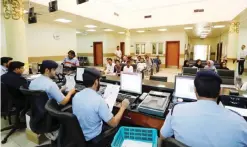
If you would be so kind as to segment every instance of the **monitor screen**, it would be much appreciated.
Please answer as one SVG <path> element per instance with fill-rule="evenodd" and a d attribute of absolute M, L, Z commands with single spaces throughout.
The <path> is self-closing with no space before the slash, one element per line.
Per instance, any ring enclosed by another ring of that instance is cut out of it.
<path fill-rule="evenodd" d="M 174 96 L 181 98 L 183 98 L 197 100 L 196 95 L 194 91 L 194 77 L 184 76 L 178 76 L 176 77 L 175 86 L 175 92 Z"/>
<path fill-rule="evenodd" d="M 120 83 L 121 87 L 121 90 L 124 91 L 138 94 L 142 94 L 142 76 L 141 74 L 133 73 L 121 73 L 120 79 L 121 79 Z"/>
<path fill-rule="evenodd" d="M 83 78 L 84 68 L 80 67 L 77 67 L 76 74 L 76 81 L 78 81 L 83 82 Z"/>

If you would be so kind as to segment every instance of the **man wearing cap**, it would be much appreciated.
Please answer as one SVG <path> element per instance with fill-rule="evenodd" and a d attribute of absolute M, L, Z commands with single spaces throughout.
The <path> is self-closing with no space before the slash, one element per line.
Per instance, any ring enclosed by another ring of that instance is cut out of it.
<path fill-rule="evenodd" d="M 197 73 L 194 81 L 195 91 L 198 101 L 189 103 L 176 105 L 168 114 L 164 123 L 160 131 L 161 136 L 161 140 L 162 139 L 174 136 L 176 140 L 177 140 L 189 146 L 202 147 L 232 147 L 247 146 L 247 123 L 244 118 L 236 113 L 229 110 L 221 106 L 217 105 L 216 101 L 220 93 L 220 86 L 222 82 L 221 78 L 217 74 L 212 71 L 201 71 Z"/>
<path fill-rule="evenodd" d="M 59 103 L 63 105 L 66 105 L 70 100 L 72 96 L 76 92 L 75 89 L 70 90 L 66 96 L 65 97 L 59 88 L 56 84 L 56 83 L 51 80 L 55 77 L 55 71 L 58 66 L 58 65 L 55 61 L 49 60 L 44 60 L 41 65 L 40 70 L 40 71 L 42 75 L 34 80 L 30 83 L 29 88 L 31 90 L 42 90 L 46 92 L 49 98 L 53 98 L 54 99 Z"/>
<path fill-rule="evenodd" d="M 83 75 L 83 82 L 86 87 L 85 89 L 75 95 L 72 101 L 72 105 L 73 113 L 77 118 L 80 124 L 82 130 L 85 137 L 86 141 L 91 141 L 96 137 L 102 133 L 107 130 L 107 125 L 103 124 L 103 121 L 109 125 L 111 127 L 115 127 L 118 125 L 125 110 L 128 106 L 130 102 L 126 99 L 123 101 L 121 107 L 118 112 L 114 117 L 103 98 L 96 92 L 99 90 L 100 86 L 99 77 L 100 79 L 100 72 L 97 70 L 93 68 L 86 68 Z"/>

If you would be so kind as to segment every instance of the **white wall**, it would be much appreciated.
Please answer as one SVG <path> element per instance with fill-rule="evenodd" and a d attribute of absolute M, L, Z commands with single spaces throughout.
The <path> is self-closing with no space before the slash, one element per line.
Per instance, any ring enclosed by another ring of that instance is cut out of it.
<path fill-rule="evenodd" d="M 37 23 L 35 24 L 26 24 L 27 45 L 28 51 L 28 55 L 29 57 L 48 56 L 62 56 L 62 55 L 66 56 L 68 51 L 73 49 L 76 53 L 77 48 L 76 39 L 76 29 L 68 28 L 61 25 L 50 24 L 42 23 Z M 60 36 L 58 40 L 54 39 L 53 35 L 58 35 Z"/>
<path fill-rule="evenodd" d="M 0 25 L 1 39 L 0 43 L 1 51 L 1 58 L 3 56 L 7 56 L 7 52 L 6 41 L 5 31 L 4 24 L 3 16 L 1 14 Z"/>

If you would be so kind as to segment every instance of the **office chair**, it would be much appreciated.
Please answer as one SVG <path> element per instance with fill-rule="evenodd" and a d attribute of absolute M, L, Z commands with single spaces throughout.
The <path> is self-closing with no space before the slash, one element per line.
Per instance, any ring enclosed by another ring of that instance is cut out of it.
<path fill-rule="evenodd" d="M 187 67 L 183 67 L 183 72 L 182 70 L 183 75 L 191 76 L 195 76 L 197 72 L 197 68 Z"/>
<path fill-rule="evenodd" d="M 162 140 L 161 147 L 190 147 L 173 138 L 167 138 L 164 140 Z"/>
<path fill-rule="evenodd" d="M 20 89 L 21 91 L 28 99 L 30 103 L 31 107 L 30 112 L 31 110 L 30 121 L 30 126 L 31 130 L 37 134 L 41 134 L 48 133 L 55 131 L 59 129 L 59 124 L 56 120 L 51 117 L 45 109 L 45 105 L 49 98 L 48 97 L 46 93 L 47 92 L 36 90 L 29 90 L 25 88 L 21 87 Z M 52 144 L 50 145 L 54 145 L 56 143 L 52 141 Z"/>
<path fill-rule="evenodd" d="M 217 71 L 218 75 L 222 78 L 229 78 L 234 79 L 235 75 L 235 71 L 234 70 L 230 70 L 218 69 Z"/>
<path fill-rule="evenodd" d="M 1 132 L 5 131 L 10 130 L 10 131 L 4 138 L 1 143 L 4 144 L 5 144 L 10 136 L 17 130 L 25 128 L 26 126 L 25 122 L 23 123 L 21 123 L 20 116 L 21 116 L 21 112 L 24 112 L 27 108 L 20 104 L 20 102 L 16 97 L 14 89 L 1 82 L 1 99 L 2 101 L 1 106 L 2 106 L 1 110 L 4 111 L 5 114 L 8 118 L 10 126 L 6 127 L 1 129 Z M 15 121 L 13 125 L 12 126 L 11 117 L 13 114 L 15 117 Z"/>
<path fill-rule="evenodd" d="M 132 64 L 133 70 L 135 73 L 137 69 L 137 64 Z"/>
<path fill-rule="evenodd" d="M 89 62 L 88 57 L 83 57 L 83 65 L 88 66 L 89 64 Z"/>
<path fill-rule="evenodd" d="M 86 141 L 77 118 L 74 114 L 67 112 L 62 112 L 59 108 L 58 104 L 57 103 L 54 99 L 50 99 L 45 106 L 45 108 L 51 116 L 59 121 L 60 125 L 58 144 L 62 147 L 96 147 L 103 146 L 101 147 L 109 146 L 113 138 L 113 137 L 117 131 L 117 129 L 111 129 L 105 132 L 93 139 L 93 141 L 87 142 Z"/>
<path fill-rule="evenodd" d="M 163 82 L 167 82 L 167 77 L 155 76 L 150 76 L 150 80 L 160 81 Z"/>
<path fill-rule="evenodd" d="M 38 73 L 40 73 L 40 69 L 42 64 L 38 64 Z"/>

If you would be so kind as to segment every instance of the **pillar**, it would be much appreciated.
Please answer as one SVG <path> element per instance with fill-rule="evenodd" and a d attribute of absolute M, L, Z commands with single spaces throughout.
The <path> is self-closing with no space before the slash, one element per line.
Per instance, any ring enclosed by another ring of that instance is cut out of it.
<path fill-rule="evenodd" d="M 126 30 L 125 35 L 125 53 L 126 55 L 130 55 L 131 46 L 130 39 L 131 35 L 130 37 L 130 31 L 128 30 Z"/>
<path fill-rule="evenodd" d="M 233 70 L 237 70 L 236 62 L 237 58 L 238 48 L 238 39 L 239 27 L 240 23 L 238 22 L 232 22 L 229 29 L 228 40 L 227 51 L 228 67 Z"/>
<path fill-rule="evenodd" d="M 23 4 L 22 0 L 2 0 L 2 8 L 5 33 L 6 41 L 6 45 L 7 51 L 6 55 L 12 57 L 14 61 L 19 61 L 24 62 L 27 66 L 28 60 L 26 37 L 25 26 L 23 10 Z"/>

